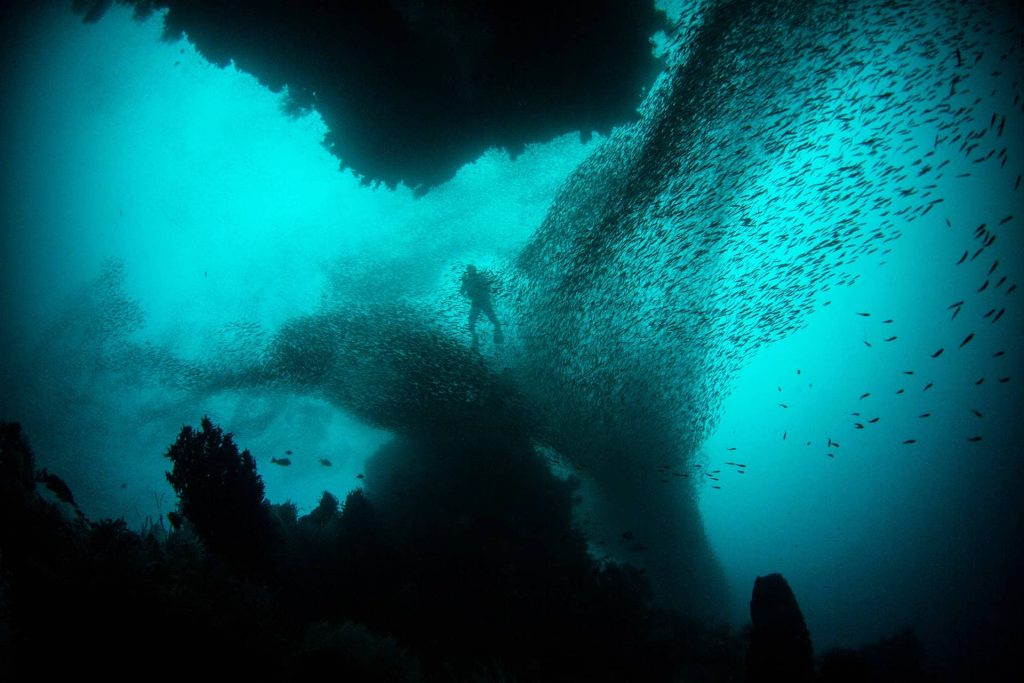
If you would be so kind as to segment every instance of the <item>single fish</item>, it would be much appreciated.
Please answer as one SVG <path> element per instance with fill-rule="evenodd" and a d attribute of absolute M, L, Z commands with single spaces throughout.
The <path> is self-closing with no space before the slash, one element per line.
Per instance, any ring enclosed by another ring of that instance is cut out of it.
<path fill-rule="evenodd" d="M 320 464 L 325 467 L 331 467 L 332 465 L 331 461 L 328 459 L 324 458 L 320 458 L 319 461 Z"/>
<path fill-rule="evenodd" d="M 290 458 L 280 458 L 272 457 L 271 463 L 282 466 L 289 466 L 292 464 Z"/>
<path fill-rule="evenodd" d="M 36 474 L 35 478 L 37 482 L 44 484 L 46 488 L 56 495 L 58 499 L 77 508 L 77 506 L 69 486 L 58 476 L 48 472 L 45 467 Z"/>
<path fill-rule="evenodd" d="M 962 348 L 974 338 L 974 333 L 971 333 L 967 335 L 967 337 L 960 343 L 960 348 Z"/>

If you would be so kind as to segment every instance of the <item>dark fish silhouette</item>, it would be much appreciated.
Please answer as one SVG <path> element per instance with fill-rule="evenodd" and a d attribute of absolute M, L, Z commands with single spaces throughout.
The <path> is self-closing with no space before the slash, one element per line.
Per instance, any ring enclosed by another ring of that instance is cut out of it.
<path fill-rule="evenodd" d="M 994 323 L 1000 319 L 1004 313 L 1006 309 L 1002 308 L 995 316 L 992 321 L 992 323 Z"/>
<path fill-rule="evenodd" d="M 280 458 L 272 457 L 271 463 L 282 466 L 289 466 L 292 464 L 290 458 Z"/>
<path fill-rule="evenodd" d="M 916 439 L 908 439 L 904 441 L 903 440 L 903 445 L 912 444 L 916 443 Z"/>
<path fill-rule="evenodd" d="M 976 385 L 980 385 L 984 382 L 984 378 L 982 377 L 975 382 Z"/>
<path fill-rule="evenodd" d="M 983 291 L 987 288 L 989 284 L 989 280 L 986 280 L 983 284 L 977 291 L 979 293 Z"/>
<path fill-rule="evenodd" d="M 971 341 L 974 337 L 974 333 L 969 333 L 966 338 L 961 342 L 960 347 L 961 348 Z"/>
<path fill-rule="evenodd" d="M 977 410 L 972 408 L 971 411 L 973 413 L 978 417 L 980 418 L 984 418 L 983 417 L 982 413 Z"/>
<path fill-rule="evenodd" d="M 860 399 L 863 399 L 870 396 L 870 393 L 865 393 L 860 396 Z"/>
<path fill-rule="evenodd" d="M 71 491 L 66 482 L 56 475 L 48 472 L 45 467 L 37 473 L 35 478 L 37 482 L 44 484 L 46 488 L 56 495 L 58 499 L 73 506 L 77 509 L 77 505 L 74 499 Z"/>
<path fill-rule="evenodd" d="M 294 453 L 291 450 L 287 450 L 285 451 L 286 455 L 290 455 Z"/>
<path fill-rule="evenodd" d="M 332 465 L 331 461 L 328 459 L 324 458 L 320 458 L 319 461 L 320 464 L 325 467 L 331 467 Z"/>
<path fill-rule="evenodd" d="M 858 312 L 857 315 L 865 317 L 870 317 L 871 314 L 866 312 Z"/>
<path fill-rule="evenodd" d="M 990 275 L 995 271 L 998 266 L 999 262 L 998 258 L 993 264 L 988 272 L 988 276 L 992 276 Z"/>
<path fill-rule="evenodd" d="M 893 336 L 888 338 L 887 338 L 883 341 L 890 342 L 894 341 L 898 338 L 897 336 Z"/>
<path fill-rule="evenodd" d="M 962 264 L 966 259 L 968 255 L 969 251 L 965 251 L 960 259 L 956 264 L 957 266 Z"/>
<path fill-rule="evenodd" d="M 897 395 L 902 394 L 905 392 L 905 389 L 902 389 L 902 388 L 896 391 L 896 393 Z"/>
<path fill-rule="evenodd" d="M 871 346 L 871 344 L 867 341 L 865 340 L 863 343 L 868 347 L 870 348 Z"/>
<path fill-rule="evenodd" d="M 926 418 L 931 416 L 931 413 L 923 413 L 919 415 L 919 418 Z"/>
<path fill-rule="evenodd" d="M 923 391 L 926 391 L 933 387 L 934 385 L 934 384 L 930 382 L 924 387 Z"/>
<path fill-rule="evenodd" d="M 945 348 L 941 348 L 931 355 L 932 358 L 936 358 L 940 356 L 943 352 Z"/>
<path fill-rule="evenodd" d="M 872 423 L 877 423 L 880 419 L 879 417 L 874 417 L 876 418 L 869 419 L 868 422 L 874 424 Z"/>
<path fill-rule="evenodd" d="M 364 479 L 365 475 L 363 474 L 359 474 L 355 476 L 357 477 L 356 478 L 361 480 Z"/>
<path fill-rule="evenodd" d="M 977 442 L 982 440 L 982 436 L 972 436 L 974 437 L 969 437 L 967 440 L 970 442 Z"/>
<path fill-rule="evenodd" d="M 780 403 L 779 406 L 785 409 L 786 408 L 788 408 L 788 406 L 789 405 Z"/>
<path fill-rule="evenodd" d="M 1001 383 L 1005 383 L 1009 381 L 1010 379 L 1010 377 L 1004 377 L 997 380 Z"/>
<path fill-rule="evenodd" d="M 992 357 L 999 357 L 1004 355 L 1006 353 L 1003 351 L 998 351 L 992 355 L 994 356 Z"/>

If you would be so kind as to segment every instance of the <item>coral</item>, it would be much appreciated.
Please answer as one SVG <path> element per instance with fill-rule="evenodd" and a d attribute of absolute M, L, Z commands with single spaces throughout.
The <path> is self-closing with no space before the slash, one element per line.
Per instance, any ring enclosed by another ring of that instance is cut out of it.
<path fill-rule="evenodd" d="M 751 682 L 764 681 L 811 681 L 814 675 L 813 650 L 808 630 L 801 611 L 791 588 L 783 576 L 778 573 L 756 578 L 750 605 L 752 626 L 747 667 L 747 680 Z"/>
<path fill-rule="evenodd" d="M 247 449 L 239 453 L 230 433 L 225 434 L 204 415 L 199 432 L 188 426 L 183 427 L 176 441 L 165 454 L 174 465 L 165 476 L 179 497 L 178 514 L 168 516 L 175 528 L 187 521 L 209 550 L 242 567 L 254 568 L 266 561 L 271 533 L 270 507 L 264 496 L 264 484 L 256 469 L 255 461 Z"/>

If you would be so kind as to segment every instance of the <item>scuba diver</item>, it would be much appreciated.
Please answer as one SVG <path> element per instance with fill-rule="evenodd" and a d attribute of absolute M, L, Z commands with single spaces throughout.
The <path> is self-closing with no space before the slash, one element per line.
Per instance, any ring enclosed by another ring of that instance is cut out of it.
<path fill-rule="evenodd" d="M 480 272 L 471 264 L 466 266 L 465 272 L 462 277 L 461 293 L 470 299 L 471 305 L 469 316 L 469 327 L 472 338 L 472 346 L 473 350 L 478 350 L 478 339 L 476 331 L 476 324 L 481 311 L 490 320 L 494 327 L 493 339 L 496 344 L 503 344 L 503 335 L 501 326 L 493 309 L 491 298 L 492 289 L 495 283 L 495 279 L 493 275 Z"/>

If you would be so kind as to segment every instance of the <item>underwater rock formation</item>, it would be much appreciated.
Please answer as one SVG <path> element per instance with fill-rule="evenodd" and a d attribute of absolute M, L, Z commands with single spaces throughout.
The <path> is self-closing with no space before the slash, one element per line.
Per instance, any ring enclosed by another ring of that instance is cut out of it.
<path fill-rule="evenodd" d="M 751 683 L 781 681 L 797 682 L 814 680 L 814 663 L 813 650 L 808 630 L 796 599 L 788 583 L 782 575 L 777 573 L 757 578 L 754 585 L 750 608 L 752 626 L 747 664 L 747 680 Z"/>
<path fill-rule="evenodd" d="M 122 0 L 144 16 L 166 7 L 165 34 L 171 38 L 186 34 L 208 60 L 222 67 L 232 62 L 275 92 L 286 89 L 289 109 L 297 113 L 315 108 L 330 129 L 324 144 L 343 164 L 368 180 L 425 189 L 450 179 L 460 167 L 495 146 L 517 155 L 526 145 L 578 130 L 585 136 L 634 119 L 636 108 L 660 67 L 651 52 L 650 38 L 664 21 L 652 3 L 629 0 L 567 0 L 539 5 L 511 0 L 480 2 L 473 0 L 379 0 L 375 2 L 297 3 L 280 0 L 240 5 L 229 0 Z M 86 21 L 97 21 L 111 0 L 79 0 L 75 3 Z"/>

